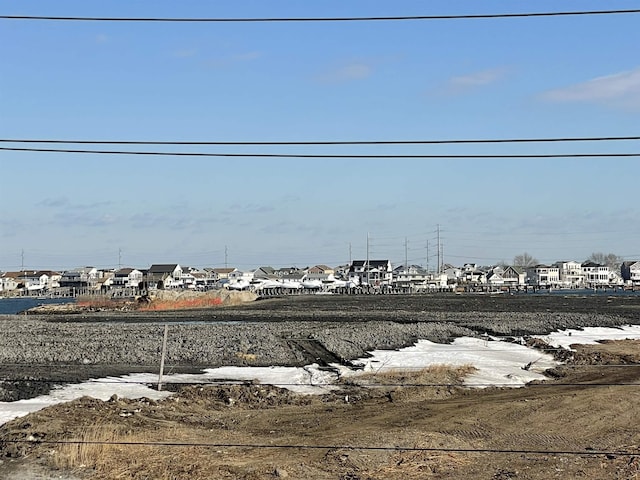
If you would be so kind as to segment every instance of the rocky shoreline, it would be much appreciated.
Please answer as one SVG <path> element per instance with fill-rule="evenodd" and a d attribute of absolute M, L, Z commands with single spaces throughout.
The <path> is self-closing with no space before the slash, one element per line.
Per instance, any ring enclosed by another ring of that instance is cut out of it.
<path fill-rule="evenodd" d="M 235 306 L 167 312 L 99 312 L 63 315 L 0 316 L 0 365 L 3 381 L 0 387 L 0 400 L 22 398 L 45 392 L 52 384 L 81 381 L 88 378 L 142 371 L 156 371 L 160 361 L 164 324 L 169 325 L 166 365 L 170 371 L 196 371 L 201 368 L 229 365 L 246 366 L 299 365 L 340 361 L 346 363 L 375 349 L 393 349 L 408 346 L 420 339 L 443 343 L 460 336 L 478 336 L 486 334 L 505 336 L 543 335 L 558 329 L 592 326 L 616 326 L 640 322 L 640 298 L 603 298 L 532 297 L 473 298 L 450 296 L 373 296 L 324 298 L 312 296 L 266 300 Z"/>

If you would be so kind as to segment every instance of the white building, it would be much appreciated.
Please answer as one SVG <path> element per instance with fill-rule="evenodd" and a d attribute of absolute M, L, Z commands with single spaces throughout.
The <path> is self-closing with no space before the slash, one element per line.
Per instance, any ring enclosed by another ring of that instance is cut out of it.
<path fill-rule="evenodd" d="M 621 275 L 625 283 L 632 285 L 640 285 L 640 261 L 627 261 L 622 263 L 621 268 Z"/>
<path fill-rule="evenodd" d="M 183 283 L 182 278 L 183 271 L 181 266 L 178 264 L 152 264 L 147 273 L 148 280 L 150 284 L 154 284 L 159 289 L 177 288 L 182 287 Z"/>
<path fill-rule="evenodd" d="M 577 288 L 585 285 L 585 275 L 583 271 L 581 263 L 574 261 L 562 261 L 554 263 L 553 265 L 559 269 L 559 277 L 561 286 L 572 288 Z"/>
<path fill-rule="evenodd" d="M 139 270 L 132 268 L 121 268 L 114 273 L 113 281 L 112 285 L 118 287 L 134 288 L 138 288 L 143 281 L 143 273 Z"/>
<path fill-rule="evenodd" d="M 541 265 L 526 268 L 527 278 L 529 285 L 545 287 L 554 287 L 560 285 L 559 269 L 558 267 L 539 264 Z"/>
<path fill-rule="evenodd" d="M 352 262 L 351 266 L 348 273 L 348 279 L 357 285 L 370 285 L 376 287 L 387 285 L 391 285 L 393 280 L 393 272 L 390 260 L 357 260 Z"/>
<path fill-rule="evenodd" d="M 610 272 L 608 266 L 599 264 L 591 261 L 589 261 L 582 264 L 582 270 L 585 277 L 585 283 L 587 286 L 608 285 L 610 280 Z"/>

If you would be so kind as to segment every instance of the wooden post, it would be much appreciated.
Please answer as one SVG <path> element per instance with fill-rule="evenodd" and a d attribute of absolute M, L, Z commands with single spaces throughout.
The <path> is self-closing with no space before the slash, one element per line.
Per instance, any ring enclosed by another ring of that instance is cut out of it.
<path fill-rule="evenodd" d="M 159 375 L 158 386 L 158 391 L 162 391 L 162 381 L 164 366 L 167 347 L 168 331 L 168 325 L 165 325 L 164 330 L 161 358 Z"/>

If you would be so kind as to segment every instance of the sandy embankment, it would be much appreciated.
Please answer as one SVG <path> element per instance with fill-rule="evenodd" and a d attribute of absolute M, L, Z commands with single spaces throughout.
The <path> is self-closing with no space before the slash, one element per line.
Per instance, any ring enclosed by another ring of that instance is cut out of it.
<path fill-rule="evenodd" d="M 28 315 L 75 314 L 91 312 L 110 312 L 161 311 L 198 309 L 222 306 L 233 306 L 255 301 L 258 297 L 255 293 L 244 291 L 213 290 L 208 292 L 202 292 L 187 290 L 159 290 L 147 297 L 138 297 L 134 299 L 120 299 L 102 295 L 78 297 L 76 302 L 60 304 L 45 304 L 28 310 Z"/>

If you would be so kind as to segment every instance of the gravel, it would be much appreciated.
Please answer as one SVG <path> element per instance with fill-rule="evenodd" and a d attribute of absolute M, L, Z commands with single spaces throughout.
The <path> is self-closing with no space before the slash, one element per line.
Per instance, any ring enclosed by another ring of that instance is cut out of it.
<path fill-rule="evenodd" d="M 499 335 L 504 336 L 543 335 L 559 329 L 592 326 L 614 326 L 640 322 L 640 296 L 627 299 L 512 296 L 476 298 L 450 295 L 446 296 L 421 295 L 417 296 L 310 296 L 260 301 L 241 306 L 204 310 L 157 313 L 135 313 L 101 312 L 79 315 L 38 315 L 0 316 L 0 363 L 4 379 L 35 380 L 31 391 L 18 392 L 6 382 L 0 385 L 0 399 L 28 397 L 50 387 L 45 381 L 80 381 L 91 377 L 142 371 L 155 371 L 160 361 L 164 325 L 169 324 L 166 364 L 173 372 L 228 365 L 282 365 L 301 366 L 315 361 L 352 360 L 374 349 L 393 349 L 410 345 L 420 338 L 445 344 L 460 336 Z"/>

